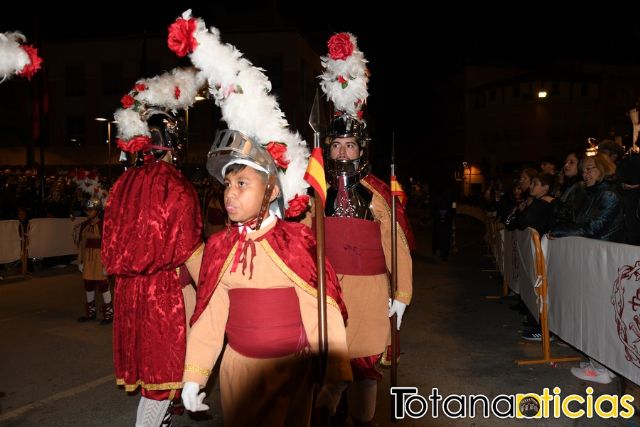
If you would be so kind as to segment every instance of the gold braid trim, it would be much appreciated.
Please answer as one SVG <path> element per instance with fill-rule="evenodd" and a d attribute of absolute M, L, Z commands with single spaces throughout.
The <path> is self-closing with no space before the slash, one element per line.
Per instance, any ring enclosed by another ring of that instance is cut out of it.
<path fill-rule="evenodd" d="M 180 382 L 172 382 L 157 384 L 147 384 L 140 380 L 138 380 L 133 384 L 127 384 L 124 379 L 116 379 L 116 384 L 119 386 L 124 386 L 125 391 L 130 392 L 136 390 L 139 386 L 147 390 L 170 390 L 181 389 L 184 383 Z"/>
<path fill-rule="evenodd" d="M 396 297 L 407 298 L 405 299 L 411 300 L 412 294 L 408 292 L 402 291 L 396 291 Z"/>
<path fill-rule="evenodd" d="M 205 248 L 205 244 L 203 241 L 198 247 L 185 262 L 185 264 L 201 254 L 204 250 Z"/>
<path fill-rule="evenodd" d="M 312 286 L 307 283 L 288 267 L 275 252 L 266 239 L 259 240 L 259 242 L 267 254 L 284 274 L 299 287 L 309 294 L 317 298 L 317 290 Z M 327 294 L 327 303 L 333 306 L 340 311 L 340 309 L 336 301 Z"/>
<path fill-rule="evenodd" d="M 364 180 L 359 180 L 363 185 L 374 193 L 382 201 L 387 212 L 391 219 L 391 209 L 386 200 L 379 192 Z M 397 230 L 399 233 L 402 241 L 408 249 L 408 243 L 404 231 L 398 222 L 396 220 L 397 226 Z"/>
<path fill-rule="evenodd" d="M 219 283 L 223 275 L 231 263 L 236 251 L 238 247 L 238 242 L 236 242 L 230 251 L 223 265 L 217 278 L 216 279 L 216 285 Z"/>
<path fill-rule="evenodd" d="M 211 373 L 211 370 L 206 369 L 196 365 L 190 364 L 185 364 L 184 371 L 185 372 L 190 372 L 199 374 L 205 377 L 209 377 Z"/>

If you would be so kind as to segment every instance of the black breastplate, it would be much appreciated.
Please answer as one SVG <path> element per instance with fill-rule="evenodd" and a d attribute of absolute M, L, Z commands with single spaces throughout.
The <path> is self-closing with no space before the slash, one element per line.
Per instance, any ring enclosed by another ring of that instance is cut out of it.
<path fill-rule="evenodd" d="M 338 217 L 343 217 L 356 218 L 368 220 L 375 220 L 371 210 L 372 192 L 359 182 L 350 186 L 346 187 L 346 199 L 341 204 L 338 198 L 338 190 L 334 187 L 330 187 L 327 192 L 327 197 L 325 211 L 325 216 Z"/>

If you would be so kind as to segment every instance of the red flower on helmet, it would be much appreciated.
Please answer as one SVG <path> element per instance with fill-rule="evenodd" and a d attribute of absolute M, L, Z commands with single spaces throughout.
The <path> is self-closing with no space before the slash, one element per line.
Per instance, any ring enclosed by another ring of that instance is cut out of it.
<path fill-rule="evenodd" d="M 196 39 L 193 37 L 196 27 L 196 21 L 193 19 L 186 20 L 182 18 L 178 18 L 174 23 L 169 26 L 168 45 L 171 50 L 175 52 L 177 56 L 182 57 L 194 51 L 198 44 Z"/>
<path fill-rule="evenodd" d="M 126 152 L 133 153 L 139 151 L 144 148 L 150 144 L 151 140 L 148 136 L 137 136 L 129 140 L 117 139 L 117 146 L 122 150 Z"/>
<path fill-rule="evenodd" d="M 331 59 L 338 60 L 343 60 L 349 57 L 353 52 L 354 48 L 354 44 L 352 43 L 350 35 L 347 33 L 340 33 L 332 36 L 329 40 L 327 44 L 329 49 L 329 55 Z"/>
<path fill-rule="evenodd" d="M 26 52 L 30 59 L 30 63 L 25 65 L 22 70 L 17 73 L 20 76 L 26 77 L 30 80 L 33 75 L 41 68 L 41 64 L 43 61 L 37 54 L 37 49 L 32 46 L 28 45 L 22 45 L 21 48 Z"/>
<path fill-rule="evenodd" d="M 134 90 L 137 92 L 141 92 L 147 89 L 147 86 L 143 83 L 139 83 L 134 86 Z"/>
<path fill-rule="evenodd" d="M 174 93 L 175 98 L 176 100 L 179 99 L 181 92 L 180 88 L 177 86 L 175 86 Z"/>
<path fill-rule="evenodd" d="M 287 151 L 287 147 L 286 144 L 281 143 L 273 141 L 267 144 L 266 149 L 269 153 L 273 159 L 277 167 L 283 169 L 287 169 L 290 161 L 284 157 Z"/>
<path fill-rule="evenodd" d="M 307 210 L 310 197 L 307 195 L 300 195 L 296 194 L 293 199 L 288 201 L 289 207 L 286 209 L 285 214 L 286 217 L 295 217 L 299 216 Z"/>
<path fill-rule="evenodd" d="M 135 100 L 131 95 L 127 94 L 121 98 L 121 103 L 123 107 L 125 109 L 130 107 L 135 104 Z"/>

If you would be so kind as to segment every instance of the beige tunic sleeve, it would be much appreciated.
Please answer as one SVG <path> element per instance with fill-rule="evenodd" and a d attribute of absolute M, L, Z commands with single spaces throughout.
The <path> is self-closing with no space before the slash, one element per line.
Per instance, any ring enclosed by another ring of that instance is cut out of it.
<path fill-rule="evenodd" d="M 229 300 L 227 290 L 220 284 L 214 293 L 208 305 L 191 329 L 188 336 L 183 382 L 197 382 L 202 388 L 206 385 L 212 369 L 220 354 L 224 344 L 225 326 L 229 311 Z"/>
<path fill-rule="evenodd" d="M 403 231 L 398 223 L 397 229 L 398 287 L 394 298 L 408 305 L 411 301 L 412 295 L 412 261 L 407 241 Z M 388 271 L 391 271 L 391 213 L 388 206 L 385 201 L 375 194 L 372 200 L 372 210 L 376 218 L 380 223 L 382 243 Z"/>

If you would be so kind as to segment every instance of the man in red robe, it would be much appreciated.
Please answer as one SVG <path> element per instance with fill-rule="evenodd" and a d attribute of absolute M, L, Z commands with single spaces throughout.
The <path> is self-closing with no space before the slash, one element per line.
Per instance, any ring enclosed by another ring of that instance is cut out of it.
<path fill-rule="evenodd" d="M 103 262 L 109 274 L 115 275 L 114 358 L 117 385 L 122 385 L 127 392 L 134 391 L 140 386 L 142 396 L 138 410 L 136 426 L 150 426 L 169 425 L 168 409 L 172 400 L 179 398 L 185 357 L 187 325 L 183 289 L 185 281 L 181 279 L 180 269 L 186 266 L 193 277 L 197 278 L 202 250 L 202 220 L 196 192 L 191 184 L 173 164 L 174 147 L 178 146 L 176 121 L 172 116 L 159 110 L 152 111 L 147 118 L 151 135 L 149 142 L 136 151 L 137 166 L 129 169 L 116 182 L 107 201 L 104 218 Z"/>

